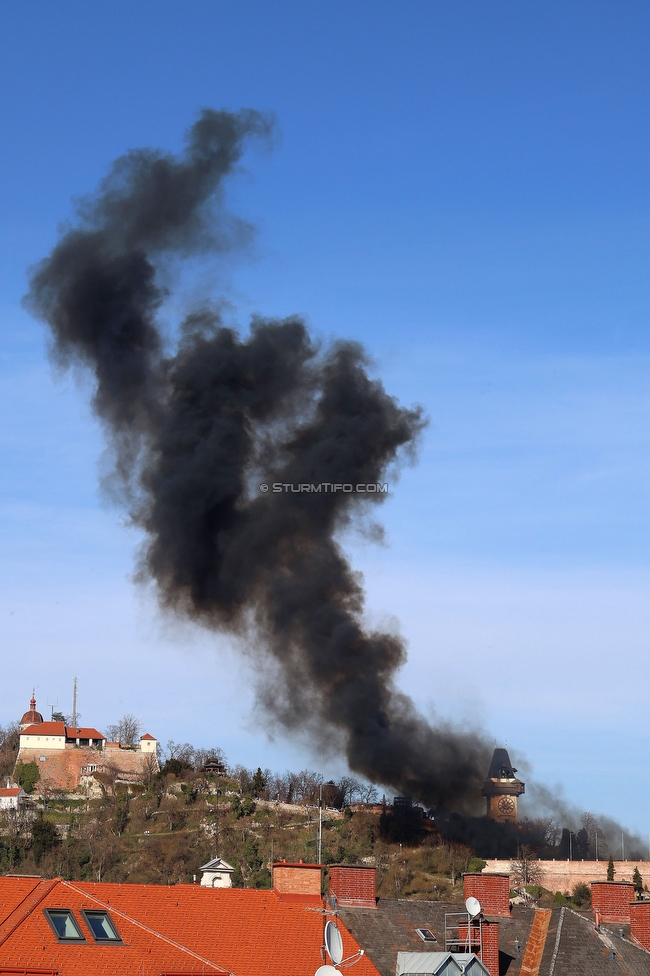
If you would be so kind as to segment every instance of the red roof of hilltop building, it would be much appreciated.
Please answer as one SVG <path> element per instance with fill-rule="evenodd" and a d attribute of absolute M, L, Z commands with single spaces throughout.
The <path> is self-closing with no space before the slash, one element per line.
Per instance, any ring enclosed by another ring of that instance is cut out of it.
<path fill-rule="evenodd" d="M 21 732 L 21 735 L 34 736 L 63 736 L 74 739 L 79 738 L 98 740 L 102 740 L 106 737 L 100 732 L 94 728 L 80 727 L 66 727 L 63 722 L 51 722 L 30 725 Z"/>
<path fill-rule="evenodd" d="M 100 732 L 94 728 L 80 727 L 66 727 L 65 732 L 67 738 L 91 738 L 94 740 L 104 740 L 105 736 Z"/>
<path fill-rule="evenodd" d="M 312 976 L 323 963 L 321 951 L 325 913 L 311 905 L 281 901 L 275 891 L 231 888 L 210 888 L 181 884 L 172 886 L 74 882 L 17 877 L 0 877 L 0 976 L 11 973 L 75 976 L 171 976 L 228 973 L 238 976 L 260 976 L 265 973 L 287 976 Z M 345 956 L 350 956 L 359 951 L 359 945 L 339 920 Z M 378 976 L 378 971 L 365 955 L 354 967 L 354 976 Z"/>
<path fill-rule="evenodd" d="M 65 723 L 48 721 L 26 727 L 21 733 L 21 735 L 58 735 L 60 736 L 65 735 Z"/>

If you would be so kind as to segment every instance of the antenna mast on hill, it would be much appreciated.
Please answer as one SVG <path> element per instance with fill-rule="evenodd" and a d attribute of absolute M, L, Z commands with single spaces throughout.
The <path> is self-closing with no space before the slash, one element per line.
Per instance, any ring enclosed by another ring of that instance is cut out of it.
<path fill-rule="evenodd" d="M 78 678 L 74 677 L 73 682 L 73 693 L 72 716 L 72 726 L 76 728 L 77 726 L 77 679 Z"/>
<path fill-rule="evenodd" d="M 51 721 L 54 721 L 54 711 L 56 708 L 58 712 L 58 696 L 57 699 L 55 703 L 50 703 L 48 699 L 47 706 L 51 708 L 52 715 L 51 716 Z"/>
<path fill-rule="evenodd" d="M 322 816 L 323 794 L 323 776 L 322 753 L 321 756 L 321 769 L 319 793 L 319 819 L 318 830 L 317 853 L 317 863 L 321 865 L 322 855 Z"/>

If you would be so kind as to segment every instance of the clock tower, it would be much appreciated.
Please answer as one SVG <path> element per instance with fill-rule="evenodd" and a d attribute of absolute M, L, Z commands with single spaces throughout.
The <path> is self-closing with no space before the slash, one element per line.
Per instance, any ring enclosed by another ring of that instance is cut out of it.
<path fill-rule="evenodd" d="M 486 797 L 487 805 L 487 816 L 491 819 L 503 823 L 518 823 L 517 798 L 525 792 L 525 784 L 514 776 L 517 771 L 511 764 L 507 749 L 495 747 L 487 777 L 481 794 Z"/>

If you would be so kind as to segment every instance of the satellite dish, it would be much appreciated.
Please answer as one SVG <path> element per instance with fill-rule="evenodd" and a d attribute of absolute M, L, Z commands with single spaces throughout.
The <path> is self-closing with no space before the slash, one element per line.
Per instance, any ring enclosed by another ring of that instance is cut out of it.
<path fill-rule="evenodd" d="M 341 972 L 333 966 L 329 965 L 323 965 L 316 971 L 315 976 L 341 976 Z"/>
<path fill-rule="evenodd" d="M 469 915 L 473 918 L 480 914 L 481 910 L 480 904 L 477 898 L 471 896 L 466 899 L 465 904 L 466 909 Z"/>
<path fill-rule="evenodd" d="M 324 934 L 326 950 L 334 966 L 339 965 L 343 958 L 343 943 L 341 935 L 334 921 L 328 920 L 325 926 L 325 932 Z M 324 972 L 319 976 L 327 976 Z M 322 967 L 328 970 L 329 967 Z"/>

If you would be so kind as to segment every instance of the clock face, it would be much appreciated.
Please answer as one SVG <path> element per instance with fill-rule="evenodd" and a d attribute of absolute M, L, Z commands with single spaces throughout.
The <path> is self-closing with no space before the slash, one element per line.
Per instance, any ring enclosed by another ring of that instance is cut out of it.
<path fill-rule="evenodd" d="M 507 796 L 502 796 L 498 802 L 498 808 L 501 813 L 505 815 L 512 815 L 515 811 L 515 802 L 511 797 Z"/>

